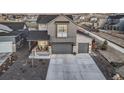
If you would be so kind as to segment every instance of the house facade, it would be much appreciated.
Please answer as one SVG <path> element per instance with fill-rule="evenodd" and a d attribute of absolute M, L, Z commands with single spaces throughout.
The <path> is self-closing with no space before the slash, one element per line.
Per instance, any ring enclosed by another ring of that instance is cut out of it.
<path fill-rule="evenodd" d="M 76 38 L 77 28 L 76 26 L 68 16 L 65 16 L 61 15 L 57 17 L 53 20 L 48 23 L 48 35 L 50 35 L 50 40 L 52 51 L 52 53 L 63 54 L 69 54 L 74 52 L 74 48 L 76 43 Z"/>
<path fill-rule="evenodd" d="M 43 15 L 39 16 L 37 21 L 38 25 L 38 29 L 37 31 L 29 31 L 29 36 L 30 34 L 31 36 L 32 37 L 28 36 L 29 46 L 32 51 L 33 49 L 32 45 L 33 46 L 37 45 L 37 49 L 35 46 L 34 51 L 36 51 L 40 50 L 44 52 L 48 51 L 51 54 L 73 54 L 71 53 L 76 52 L 75 49 L 76 45 L 76 41 L 77 27 L 73 22 L 72 17 L 71 15 L 63 15 L 59 14 L 61 15 Z M 35 35 L 36 33 L 38 34 L 39 32 L 39 37 L 37 34 L 36 36 Z M 32 32 L 35 32 L 32 35 L 31 35 Z M 34 35 L 35 37 L 33 39 L 33 37 Z M 36 42 L 31 42 L 34 41 Z M 47 37 L 49 38 L 46 38 Z"/>
<path fill-rule="evenodd" d="M 106 19 L 106 23 L 105 23 L 103 28 L 106 30 L 110 30 L 123 32 L 124 30 L 123 25 L 124 27 L 123 23 L 124 24 L 123 18 L 124 20 L 124 15 L 114 15 L 112 16 L 108 16 L 107 21 Z"/>

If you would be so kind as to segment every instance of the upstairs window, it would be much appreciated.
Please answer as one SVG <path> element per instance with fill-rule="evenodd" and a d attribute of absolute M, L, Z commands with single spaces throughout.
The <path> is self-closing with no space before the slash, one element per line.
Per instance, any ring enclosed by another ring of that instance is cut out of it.
<path fill-rule="evenodd" d="M 57 37 L 67 37 L 67 24 L 57 24 Z"/>

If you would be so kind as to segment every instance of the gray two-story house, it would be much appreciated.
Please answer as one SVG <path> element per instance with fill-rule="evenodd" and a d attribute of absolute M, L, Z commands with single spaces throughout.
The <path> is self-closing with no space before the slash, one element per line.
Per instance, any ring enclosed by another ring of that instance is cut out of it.
<path fill-rule="evenodd" d="M 65 15 L 61 14 L 59 15 L 39 15 L 37 19 L 38 29 L 37 31 L 29 31 L 28 36 L 29 34 L 28 38 L 29 44 L 29 49 L 33 50 L 32 49 L 35 47 L 32 46 L 37 46 L 37 48 L 35 48 L 35 50 L 37 53 L 40 49 L 40 51 L 48 51 L 53 54 L 73 54 L 71 53 L 75 52 L 76 41 L 77 27 L 73 22 L 73 19 L 71 15 Z"/>

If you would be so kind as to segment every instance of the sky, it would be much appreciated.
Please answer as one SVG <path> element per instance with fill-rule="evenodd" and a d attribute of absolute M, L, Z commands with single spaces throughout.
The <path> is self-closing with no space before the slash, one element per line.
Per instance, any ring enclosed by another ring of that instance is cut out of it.
<path fill-rule="evenodd" d="M 122 13 L 124 12 L 123 7 L 123 0 L 0 0 L 0 12 L 5 13 L 7 12 L 12 13 L 20 13 L 18 12 L 23 13 L 90 13 L 88 12 L 93 13 L 107 13 L 111 12 L 111 13 L 113 12 L 118 13 L 122 12 Z"/>

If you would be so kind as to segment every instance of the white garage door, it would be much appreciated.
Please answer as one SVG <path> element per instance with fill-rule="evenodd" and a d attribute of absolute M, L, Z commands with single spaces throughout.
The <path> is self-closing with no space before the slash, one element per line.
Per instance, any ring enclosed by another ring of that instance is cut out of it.
<path fill-rule="evenodd" d="M 0 52 L 13 52 L 12 42 L 0 42 Z"/>

